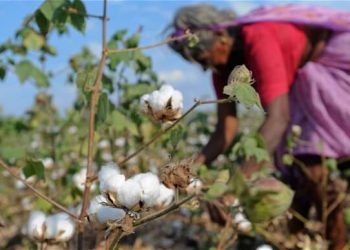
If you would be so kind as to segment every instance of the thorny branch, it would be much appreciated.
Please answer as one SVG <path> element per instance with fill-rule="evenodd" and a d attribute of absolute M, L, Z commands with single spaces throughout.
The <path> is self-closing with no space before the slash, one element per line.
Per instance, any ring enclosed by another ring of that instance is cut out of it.
<path fill-rule="evenodd" d="M 71 212 L 66 208 L 41 192 L 34 187 L 25 180 L 23 179 L 16 173 L 15 168 L 10 167 L 1 160 L 0 161 L 0 166 L 8 171 L 8 173 L 18 180 L 20 181 L 37 196 L 43 199 L 51 204 L 63 212 L 69 215 L 76 220 L 80 222 L 80 220 L 75 214 Z"/>

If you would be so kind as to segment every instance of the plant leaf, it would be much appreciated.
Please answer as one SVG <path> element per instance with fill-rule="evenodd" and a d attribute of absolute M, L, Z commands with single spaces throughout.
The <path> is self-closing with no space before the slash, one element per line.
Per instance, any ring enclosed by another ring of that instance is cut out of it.
<path fill-rule="evenodd" d="M 26 178 L 28 178 L 32 176 L 36 176 L 39 180 L 45 180 L 44 166 L 42 162 L 38 160 L 28 159 L 26 161 L 26 165 L 23 169 L 23 172 Z"/>

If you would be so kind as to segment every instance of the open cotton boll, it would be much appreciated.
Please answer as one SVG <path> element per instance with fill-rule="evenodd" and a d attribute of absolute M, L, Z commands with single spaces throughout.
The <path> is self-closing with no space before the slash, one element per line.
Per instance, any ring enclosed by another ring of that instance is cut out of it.
<path fill-rule="evenodd" d="M 258 250 L 273 250 L 273 247 L 269 245 L 265 244 L 259 246 L 255 249 Z"/>
<path fill-rule="evenodd" d="M 237 224 L 237 228 L 242 231 L 245 232 L 247 232 L 251 230 L 252 226 L 251 222 L 246 218 L 244 214 L 239 212 L 240 213 L 236 213 L 233 219 L 234 223 Z"/>
<path fill-rule="evenodd" d="M 100 191 L 103 192 L 110 192 L 117 193 L 119 188 L 125 183 L 125 176 L 121 174 L 117 174 L 115 175 L 111 175 L 108 179 L 107 177 L 104 181 L 100 181 Z"/>
<path fill-rule="evenodd" d="M 46 219 L 46 215 L 43 212 L 39 211 L 32 211 L 30 214 L 25 231 L 28 236 L 33 239 L 42 239 L 44 235 L 44 224 Z"/>
<path fill-rule="evenodd" d="M 138 182 L 133 179 L 129 179 L 124 182 L 124 183 L 118 190 L 117 195 L 118 193 L 118 200 L 120 204 L 130 209 L 140 202 L 141 197 L 141 193 L 142 191 L 140 186 Z"/>
<path fill-rule="evenodd" d="M 181 92 L 176 90 L 174 90 L 171 97 L 172 99 L 172 107 L 173 109 L 177 109 L 182 110 L 183 106 L 183 97 Z"/>
<path fill-rule="evenodd" d="M 97 213 L 98 209 L 102 207 L 103 207 L 102 203 L 107 203 L 107 199 L 102 195 L 99 195 L 97 196 L 92 199 L 91 198 L 89 209 L 88 207 L 88 212 L 89 216 L 91 214 Z"/>
<path fill-rule="evenodd" d="M 120 220 L 124 218 L 126 214 L 124 210 L 122 209 L 110 207 L 102 207 L 98 209 L 97 213 L 97 217 L 96 217 L 99 223 L 103 224 L 107 222 L 107 221 L 111 221 Z"/>
<path fill-rule="evenodd" d="M 163 184 L 160 184 L 160 192 L 158 197 L 156 203 L 158 206 L 166 206 L 170 205 L 173 200 L 175 193 L 176 192 L 172 189 L 168 188 Z"/>
<path fill-rule="evenodd" d="M 186 188 L 186 192 L 189 194 L 199 194 L 201 191 L 203 185 L 201 180 L 197 179 L 193 179 L 195 178 L 191 179 L 190 183 Z"/>
<path fill-rule="evenodd" d="M 138 182 L 140 186 L 142 191 L 141 196 L 141 201 L 148 207 L 155 205 L 159 196 L 160 192 L 160 184 L 158 176 L 152 173 L 144 173 L 133 176 L 133 179 Z"/>
<path fill-rule="evenodd" d="M 46 226 L 46 238 L 49 239 L 53 239 L 57 241 L 63 241 L 61 242 L 67 241 L 74 235 L 75 227 L 74 223 L 67 214 L 63 213 L 59 213 L 47 217 L 45 224 Z"/>
<path fill-rule="evenodd" d="M 164 84 L 166 85 L 162 85 L 160 89 L 158 90 L 163 93 L 167 92 L 171 92 L 170 93 L 174 91 L 174 88 L 170 85 Z"/>
<path fill-rule="evenodd" d="M 120 173 L 119 169 L 116 164 L 110 163 L 102 167 L 98 174 L 98 176 L 100 183 L 100 190 L 103 192 L 112 192 L 116 193 L 117 192 L 119 187 L 120 187 L 124 184 L 125 180 L 125 176 L 121 174 Z"/>
<path fill-rule="evenodd" d="M 53 167 L 54 163 L 53 159 L 51 157 L 47 157 L 43 159 L 42 162 L 46 170 L 47 169 L 51 169 Z"/>
<path fill-rule="evenodd" d="M 73 182 L 76 187 L 81 191 L 84 191 L 85 186 L 85 182 L 86 178 L 87 170 L 86 168 L 82 168 L 81 170 L 73 175 Z M 93 184 L 91 186 L 91 190 L 94 190 L 96 186 L 97 185 Z"/>

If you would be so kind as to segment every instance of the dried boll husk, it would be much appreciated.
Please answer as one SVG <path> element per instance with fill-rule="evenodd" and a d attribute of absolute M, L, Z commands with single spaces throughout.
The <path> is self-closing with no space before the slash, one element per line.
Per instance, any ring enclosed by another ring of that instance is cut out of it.
<path fill-rule="evenodd" d="M 178 163 L 171 163 L 161 168 L 160 173 L 160 178 L 162 182 L 166 187 L 171 188 L 175 188 L 186 189 L 186 187 L 190 184 L 191 176 L 190 161 L 186 160 L 184 160 Z"/>

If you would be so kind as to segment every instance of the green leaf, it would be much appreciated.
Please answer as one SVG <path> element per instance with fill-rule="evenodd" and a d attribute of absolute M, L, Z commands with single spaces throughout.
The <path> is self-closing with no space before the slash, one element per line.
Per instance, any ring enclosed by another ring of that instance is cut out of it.
<path fill-rule="evenodd" d="M 139 40 L 139 32 L 134 33 L 130 38 L 128 38 L 125 42 L 125 44 L 126 48 L 136 48 L 138 46 Z"/>
<path fill-rule="evenodd" d="M 293 156 L 289 154 L 284 154 L 282 157 L 282 161 L 284 165 L 289 166 L 291 166 L 293 163 Z"/>
<path fill-rule="evenodd" d="M 259 96 L 255 90 L 251 85 L 239 83 L 240 84 L 234 84 L 236 85 L 231 84 L 224 87 L 224 94 L 228 95 L 233 98 L 237 101 L 245 106 L 245 107 L 250 108 L 255 105 L 259 108 L 263 109 L 260 101 L 260 97 Z"/>
<path fill-rule="evenodd" d="M 88 69 L 79 71 L 77 74 L 76 83 L 78 88 L 85 94 L 91 92 L 93 86 L 96 80 L 98 68 L 97 67 L 93 67 Z"/>
<path fill-rule="evenodd" d="M 349 227 L 350 223 L 350 208 L 346 208 L 344 212 L 345 218 L 345 222 Z"/>
<path fill-rule="evenodd" d="M 230 179 L 228 183 L 229 189 L 232 193 L 239 197 L 243 196 L 248 190 L 248 186 L 247 181 L 242 172 L 239 168 L 236 168 L 234 173 L 232 177 Z"/>
<path fill-rule="evenodd" d="M 44 46 L 45 40 L 41 35 L 40 35 L 33 31 L 31 31 L 24 37 L 23 44 L 27 49 L 37 50 Z"/>
<path fill-rule="evenodd" d="M 328 158 L 330 159 L 327 159 L 325 163 L 327 167 L 330 171 L 336 171 L 337 169 L 337 160 L 333 158 Z"/>
<path fill-rule="evenodd" d="M 70 16 L 71 22 L 74 27 L 81 32 L 84 33 L 86 28 L 86 19 L 85 21 L 86 10 L 85 6 L 82 1 L 78 0 L 74 0 L 71 6 L 71 10 L 72 9 L 78 13 L 71 13 Z"/>
<path fill-rule="evenodd" d="M 17 64 L 15 70 L 16 73 L 21 83 L 22 83 L 29 79 L 33 79 L 35 82 L 36 86 L 41 87 L 48 87 L 49 85 L 49 81 L 47 75 L 46 75 L 29 61 L 27 60 L 23 60 Z"/>
<path fill-rule="evenodd" d="M 215 199 L 220 197 L 226 192 L 228 187 L 227 186 L 225 183 L 217 182 L 210 186 L 209 190 L 206 193 L 206 198 L 211 199 Z"/>
<path fill-rule="evenodd" d="M 236 66 L 229 76 L 228 83 L 224 88 L 223 93 L 249 108 L 255 105 L 259 108 L 263 109 L 260 101 L 260 97 L 252 86 L 253 82 L 252 75 L 250 71 L 244 65 Z"/>
<path fill-rule="evenodd" d="M 23 169 L 23 172 L 26 178 L 28 178 L 31 176 L 35 176 L 40 180 L 44 180 L 45 182 L 45 173 L 44 166 L 42 162 L 38 160 L 37 160 L 30 159 L 26 160 L 26 165 Z"/>
<path fill-rule="evenodd" d="M 118 65 L 123 62 L 126 63 L 128 63 L 131 59 L 131 53 L 127 51 L 121 51 L 123 52 L 116 53 L 112 53 L 108 54 L 108 58 L 110 59 L 108 63 L 107 64 L 110 70 L 115 70 Z"/>
<path fill-rule="evenodd" d="M 99 99 L 97 107 L 96 116 L 96 127 L 98 127 L 105 122 L 108 116 L 109 110 L 109 105 L 110 105 L 108 96 L 106 93 L 102 93 Z"/>
<path fill-rule="evenodd" d="M 109 77 L 105 75 L 103 75 L 102 80 L 102 84 L 104 89 L 108 91 L 109 93 L 113 93 L 114 92 L 114 88 L 112 79 Z"/>
<path fill-rule="evenodd" d="M 136 125 L 123 114 L 120 112 L 116 110 L 115 110 L 111 113 L 110 118 L 110 122 L 113 127 L 116 131 L 118 133 L 128 130 L 130 132 L 134 135 L 138 135 L 138 131 Z"/>
<path fill-rule="evenodd" d="M 45 213 L 49 212 L 53 207 L 53 205 L 45 200 L 40 198 L 38 198 L 38 200 L 37 198 L 33 204 L 33 206 L 35 210 L 39 210 Z"/>
<path fill-rule="evenodd" d="M 134 57 L 135 55 L 136 65 L 136 71 L 139 72 L 143 72 L 150 68 L 151 68 L 151 61 L 150 57 L 143 55 L 140 51 L 136 51 Z"/>
<path fill-rule="evenodd" d="M 171 130 L 169 139 L 172 146 L 175 149 L 180 141 L 182 140 L 184 135 L 184 131 L 182 127 L 183 126 L 178 126 Z"/>
<path fill-rule="evenodd" d="M 111 39 L 112 42 L 112 40 L 115 41 L 121 41 L 127 33 L 127 29 L 124 29 L 120 30 L 114 33 Z"/>
<path fill-rule="evenodd" d="M 5 66 L 1 65 L 0 68 L 0 79 L 3 80 L 4 80 L 4 79 L 6 75 L 6 70 Z"/>
<path fill-rule="evenodd" d="M 37 11 L 35 14 L 35 19 L 36 23 L 39 28 L 40 32 L 45 35 L 49 32 L 50 28 L 50 23 L 48 19 L 46 18 L 42 12 L 43 11 Z"/>
<path fill-rule="evenodd" d="M 68 1 L 65 0 L 45 0 L 45 2 L 39 8 L 42 13 L 46 18 L 47 20 L 52 21 L 54 17 L 54 15 L 57 9 L 63 5 Z"/>

